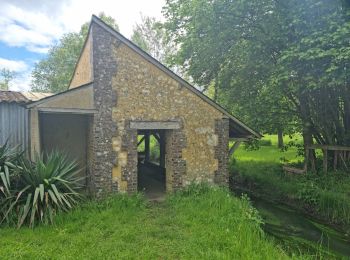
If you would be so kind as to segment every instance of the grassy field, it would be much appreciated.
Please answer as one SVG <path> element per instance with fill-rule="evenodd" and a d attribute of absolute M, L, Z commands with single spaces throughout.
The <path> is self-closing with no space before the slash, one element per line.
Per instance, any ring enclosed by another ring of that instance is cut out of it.
<path fill-rule="evenodd" d="M 308 173 L 304 175 L 285 175 L 282 170 L 282 164 L 286 162 L 302 162 L 303 158 L 297 156 L 297 148 L 289 148 L 285 153 L 277 148 L 277 136 L 265 136 L 264 139 L 271 140 L 271 146 L 263 146 L 258 150 L 252 151 L 248 151 L 241 147 L 235 155 L 235 161 L 230 161 L 231 172 L 241 184 L 252 189 L 258 194 L 267 196 L 273 199 L 293 202 L 307 210 L 313 211 L 314 214 L 330 222 L 338 223 L 345 226 L 348 230 L 350 223 L 350 174 L 339 171 L 326 174 L 320 173 L 316 174 Z M 293 141 L 301 143 L 300 137 L 295 137 Z M 286 144 L 290 140 L 285 140 Z"/>
<path fill-rule="evenodd" d="M 210 188 L 206 186 L 194 186 L 182 192 L 168 197 L 164 203 L 158 204 L 147 204 L 140 194 L 131 197 L 119 195 L 99 203 L 91 202 L 72 212 L 59 216 L 54 226 L 39 226 L 33 230 L 26 228 L 18 230 L 11 228 L 0 229 L 0 259 L 138 259 L 286 259 L 290 257 L 270 239 L 265 236 L 260 226 L 261 220 L 255 209 L 251 207 L 250 202 L 244 198 L 239 199 L 230 195 L 228 191 L 217 188 Z"/>
<path fill-rule="evenodd" d="M 287 150 L 283 152 L 277 148 L 277 135 L 265 135 L 262 139 L 262 141 L 269 141 L 271 145 L 263 145 L 257 150 L 250 151 L 245 149 L 242 145 L 236 152 L 234 157 L 241 162 L 250 161 L 254 161 L 278 163 L 286 160 L 290 162 L 294 162 L 302 160 L 303 158 L 297 155 L 297 148 L 291 147 Z M 292 141 L 301 144 L 301 136 L 296 135 L 291 138 L 288 136 L 284 137 L 285 145 Z"/>

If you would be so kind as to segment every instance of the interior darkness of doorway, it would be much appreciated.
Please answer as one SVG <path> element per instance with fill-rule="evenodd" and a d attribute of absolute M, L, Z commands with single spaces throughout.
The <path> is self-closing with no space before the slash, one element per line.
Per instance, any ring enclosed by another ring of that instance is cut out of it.
<path fill-rule="evenodd" d="M 166 179 L 165 156 L 165 130 L 139 130 L 138 133 L 138 190 L 144 192 L 147 197 L 151 198 L 156 198 L 164 195 L 166 188 Z"/>

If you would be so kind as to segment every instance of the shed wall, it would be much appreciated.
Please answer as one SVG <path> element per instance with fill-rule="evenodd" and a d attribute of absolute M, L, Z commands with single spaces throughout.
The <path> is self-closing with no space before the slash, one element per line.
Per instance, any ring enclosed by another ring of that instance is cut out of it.
<path fill-rule="evenodd" d="M 91 47 L 92 43 L 91 38 L 89 35 L 88 38 L 83 50 L 82 51 L 80 58 L 76 66 L 69 88 L 74 88 L 90 82 L 93 80 L 91 61 L 92 57 L 91 56 Z"/>
<path fill-rule="evenodd" d="M 215 173 L 219 170 L 221 174 L 225 175 L 225 170 L 219 169 L 219 159 L 217 153 L 220 138 L 217 126 L 217 120 L 222 121 L 225 115 L 198 97 L 193 93 L 140 56 L 125 45 L 120 45 L 114 47 L 114 56 L 118 65 L 112 83 L 112 88 L 117 97 L 117 105 L 113 107 L 112 115 L 119 131 L 113 141 L 113 149 L 118 152 L 119 171 L 114 168 L 113 180 L 120 184 L 119 190 L 123 190 L 123 182 L 128 178 L 121 178 L 132 170 L 128 165 L 133 158 L 130 154 L 130 148 L 125 142 L 130 121 L 165 121 L 174 120 L 182 122 L 182 128 L 175 133 L 176 140 L 170 141 L 173 145 L 166 156 L 171 158 L 168 162 L 179 162 L 174 173 L 181 172 L 179 181 L 173 179 L 177 176 L 172 176 L 173 180 L 166 179 L 168 187 L 178 188 L 193 181 L 202 181 L 215 182 Z M 229 147 L 219 146 L 227 152 Z M 228 127 L 225 133 L 220 134 L 228 136 Z M 167 168 L 175 168 L 168 163 Z M 174 156 L 180 157 L 174 160 Z"/>
<path fill-rule="evenodd" d="M 22 106 L 17 103 L 8 103 L 2 102 L 4 103 L 0 103 L 0 145 L 2 145 L 8 140 L 11 146 L 21 145 L 21 148 L 28 151 L 29 146 L 29 142 L 28 111 Z"/>

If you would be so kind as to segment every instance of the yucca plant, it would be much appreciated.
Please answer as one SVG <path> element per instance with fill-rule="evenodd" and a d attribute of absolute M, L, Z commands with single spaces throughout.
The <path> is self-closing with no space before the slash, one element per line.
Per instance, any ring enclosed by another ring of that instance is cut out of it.
<path fill-rule="evenodd" d="M 22 156 L 23 156 L 23 152 L 17 147 L 10 147 L 7 140 L 3 145 L 0 146 L 0 220 L 4 218 L 5 214 L 11 203 L 12 197 L 13 199 L 11 188 L 12 188 L 11 181 L 17 168 L 16 165 L 19 161 Z"/>
<path fill-rule="evenodd" d="M 64 154 L 57 152 L 53 152 L 45 156 L 41 155 L 36 155 L 33 162 L 25 158 L 21 158 L 18 164 L 17 169 L 18 173 L 16 177 L 17 181 L 15 193 L 12 190 L 12 201 L 5 214 L 4 219 L 9 219 L 9 215 L 15 215 L 17 219 L 17 226 L 21 227 L 24 223 L 28 223 L 31 228 L 37 222 L 52 223 L 54 215 L 58 212 L 63 211 L 67 211 L 75 206 L 81 200 L 82 196 L 79 192 L 83 187 L 82 182 L 83 177 L 80 177 L 81 168 L 79 169 L 77 162 L 69 160 Z"/>

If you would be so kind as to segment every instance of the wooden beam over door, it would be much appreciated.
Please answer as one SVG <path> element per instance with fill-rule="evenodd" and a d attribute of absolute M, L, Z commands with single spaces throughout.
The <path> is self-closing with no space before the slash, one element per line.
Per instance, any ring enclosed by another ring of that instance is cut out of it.
<path fill-rule="evenodd" d="M 166 158 L 165 156 L 166 152 L 165 135 L 165 131 L 160 131 L 159 136 L 160 153 L 160 167 L 165 168 L 166 166 L 165 160 Z"/>
<path fill-rule="evenodd" d="M 45 108 L 39 107 L 38 110 L 41 113 L 60 113 L 77 114 L 83 114 L 92 115 L 97 113 L 97 110 L 93 109 L 85 109 L 67 108 Z"/>
<path fill-rule="evenodd" d="M 163 129 L 167 130 L 166 129 L 172 130 L 170 129 L 180 129 L 181 125 L 180 126 L 180 122 L 176 121 L 131 121 L 130 124 L 130 128 L 133 129 L 144 130 Z"/>

